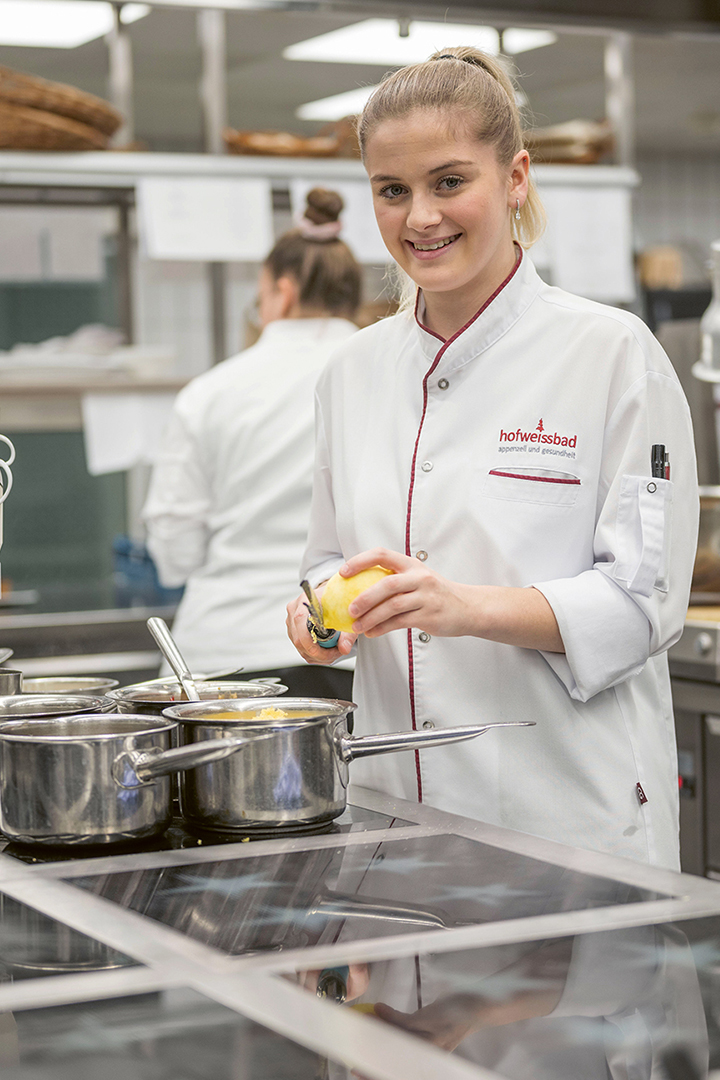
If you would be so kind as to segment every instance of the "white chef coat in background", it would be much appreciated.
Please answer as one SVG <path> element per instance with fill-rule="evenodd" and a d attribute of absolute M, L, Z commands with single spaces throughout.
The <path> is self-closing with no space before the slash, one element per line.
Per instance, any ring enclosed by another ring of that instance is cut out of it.
<path fill-rule="evenodd" d="M 187 585 L 173 625 L 173 634 L 192 670 L 203 671 L 241 663 L 248 671 L 302 664 L 285 631 L 286 604 L 299 592 L 299 564 L 306 540 L 312 479 L 313 443 L 313 397 L 316 380 L 331 353 L 357 330 L 354 324 L 342 318 L 285 319 L 269 323 L 254 346 L 194 379 L 178 396 L 153 475 L 143 515 L 148 531 L 148 546 L 165 586 Z"/>
<path fill-rule="evenodd" d="M 539 587 L 555 611 L 567 655 L 547 654 L 471 637 L 434 638 L 416 629 L 359 641 L 354 688 L 357 733 L 504 720 L 535 720 L 533 728 L 499 729 L 471 742 L 414 753 L 397 753 L 353 762 L 352 780 L 404 798 L 559 841 L 670 867 L 678 866 L 678 777 L 666 650 L 683 631 L 696 541 L 698 505 L 691 421 L 679 382 L 657 340 L 638 318 L 544 285 L 527 255 L 522 257 L 500 292 L 469 325 L 446 343 L 410 315 L 398 315 L 357 333 L 318 381 L 316 466 L 309 543 L 302 569 L 314 583 L 326 579 L 347 557 L 379 545 L 413 555 L 451 580 L 472 584 Z M 667 445 L 673 479 L 650 480 L 650 456 L 653 443 Z"/>

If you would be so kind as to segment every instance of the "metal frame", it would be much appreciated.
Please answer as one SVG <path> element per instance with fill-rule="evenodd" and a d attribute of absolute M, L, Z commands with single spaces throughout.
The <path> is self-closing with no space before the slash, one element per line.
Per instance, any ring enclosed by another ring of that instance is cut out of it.
<path fill-rule="evenodd" d="M 0 1010 L 27 1009 L 183 987 L 187 987 L 292 1040 L 379 1080 L 433 1080 L 440 1075 L 451 1080 L 498 1080 L 497 1075 L 443 1052 L 397 1029 L 374 1023 L 368 1040 L 367 1018 L 318 999 L 281 976 L 343 962 L 387 960 L 583 933 L 720 915 L 720 885 L 707 880 L 651 867 L 473 821 L 355 787 L 349 797 L 357 807 L 413 822 L 393 828 L 141 854 L 115 855 L 69 862 L 27 865 L 0 854 L 0 892 L 132 957 L 142 966 L 26 980 L 0 987 Z M 193 865 L 295 851 L 307 851 L 448 834 L 460 836 L 571 870 L 588 873 L 663 894 L 658 900 L 535 916 L 451 929 L 425 931 L 336 945 L 232 957 L 103 898 L 75 887 L 72 880 L 89 875 L 164 867 Z"/>

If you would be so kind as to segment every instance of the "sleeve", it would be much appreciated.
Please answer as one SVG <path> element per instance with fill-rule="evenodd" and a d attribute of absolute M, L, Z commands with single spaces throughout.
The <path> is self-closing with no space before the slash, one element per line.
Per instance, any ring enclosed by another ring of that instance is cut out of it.
<path fill-rule="evenodd" d="M 301 563 L 301 579 L 307 578 L 314 588 L 339 570 L 345 561 L 337 531 L 329 450 L 321 402 L 316 392 L 315 405 L 316 446 L 310 519 L 307 546 Z"/>
<path fill-rule="evenodd" d="M 184 584 L 194 570 L 203 565 L 206 559 L 209 536 L 208 519 L 211 503 L 211 487 L 201 467 L 195 441 L 181 415 L 176 408 L 165 432 L 159 456 L 152 473 L 148 494 L 142 514 L 148 532 L 147 547 L 156 564 L 161 582 L 165 587 L 176 587 Z"/>
<path fill-rule="evenodd" d="M 681 635 L 686 615 L 696 546 L 699 510 L 694 445 L 689 409 L 676 377 L 652 370 L 635 381 L 624 393 L 606 424 L 593 550 L 593 566 L 578 576 L 533 584 L 552 606 L 565 646 L 565 654 L 542 653 L 573 698 L 582 702 L 640 672 L 650 656 L 666 651 Z M 650 450 L 653 443 L 664 443 L 669 454 L 672 480 L 650 478 Z"/>

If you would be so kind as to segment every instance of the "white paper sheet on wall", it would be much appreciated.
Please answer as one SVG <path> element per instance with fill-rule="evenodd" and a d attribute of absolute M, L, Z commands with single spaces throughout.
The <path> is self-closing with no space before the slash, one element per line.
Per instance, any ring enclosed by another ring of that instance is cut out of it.
<path fill-rule="evenodd" d="M 159 451 L 165 427 L 170 417 L 176 394 L 172 392 L 143 392 L 133 393 L 110 392 L 85 394 L 82 398 L 82 409 L 86 462 L 89 474 L 94 476 L 129 469 L 139 464 L 153 464 Z"/>
<path fill-rule="evenodd" d="M 600 301 L 613 303 L 633 300 L 636 293 L 632 260 L 631 192 L 626 188 L 590 187 L 575 188 L 563 187 L 541 188 L 540 192 L 547 214 L 548 223 L 545 235 L 540 243 L 531 250 L 531 256 L 539 269 L 550 269 L 552 284 L 576 294 Z"/>
<path fill-rule="evenodd" d="M 137 187 L 138 223 L 142 253 L 149 259 L 222 262 L 263 260 L 273 244 L 271 184 L 269 180 L 249 178 L 178 178 L 150 177 L 140 180 Z"/>
<path fill-rule="evenodd" d="M 374 215 L 370 185 L 365 181 L 333 181 L 325 185 L 341 195 L 345 204 L 341 217 L 343 227 L 342 238 L 350 247 L 358 261 L 367 264 L 384 265 L 392 261 L 390 256 L 382 240 Z M 291 202 L 293 213 L 301 212 L 305 209 L 307 192 L 318 185 L 317 181 L 295 180 L 290 183 Z"/>

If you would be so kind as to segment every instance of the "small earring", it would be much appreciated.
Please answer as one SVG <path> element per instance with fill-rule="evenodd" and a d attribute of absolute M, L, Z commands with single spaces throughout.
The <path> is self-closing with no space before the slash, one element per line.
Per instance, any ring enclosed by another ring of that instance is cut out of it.
<path fill-rule="evenodd" d="M 514 215 L 516 220 L 520 220 L 520 208 L 519 199 L 516 199 L 516 208 L 515 215 Z"/>

